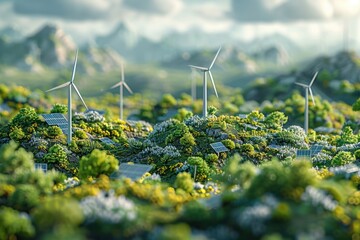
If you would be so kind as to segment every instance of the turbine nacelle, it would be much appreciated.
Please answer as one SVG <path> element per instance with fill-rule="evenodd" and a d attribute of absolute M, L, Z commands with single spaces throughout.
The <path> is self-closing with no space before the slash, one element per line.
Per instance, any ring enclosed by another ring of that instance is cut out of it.
<path fill-rule="evenodd" d="M 215 93 L 218 99 L 218 95 L 214 80 L 212 75 L 211 70 L 217 59 L 221 50 L 221 46 L 220 46 L 213 60 L 208 68 L 199 66 L 192 65 L 188 65 L 190 68 L 202 71 L 205 75 L 207 72 L 210 77 Z M 204 87 L 206 87 L 205 85 Z"/>
<path fill-rule="evenodd" d="M 295 82 L 295 84 L 304 88 L 305 90 L 310 92 L 310 95 L 312 99 L 313 104 L 315 105 L 315 102 L 312 90 L 311 88 L 318 74 L 318 72 L 316 72 L 313 77 L 309 85 L 303 84 L 304 83 Z"/>

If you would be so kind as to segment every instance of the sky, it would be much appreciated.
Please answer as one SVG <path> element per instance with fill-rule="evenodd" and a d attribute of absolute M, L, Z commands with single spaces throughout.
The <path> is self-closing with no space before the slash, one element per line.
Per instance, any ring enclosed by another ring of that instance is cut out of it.
<path fill-rule="evenodd" d="M 360 13 L 360 0 L 0 0 L 0 29 L 9 26 L 13 26 L 25 33 L 33 32 L 45 23 L 56 24 L 72 35 L 78 42 L 89 40 L 95 36 L 108 33 L 120 22 L 124 22 L 132 29 L 140 34 L 156 40 L 168 33 L 175 31 L 186 31 L 193 28 L 199 28 L 207 32 L 221 32 L 234 34 L 245 40 L 249 40 L 275 33 L 283 34 L 296 41 L 301 42 L 312 41 L 318 42 L 324 38 L 330 41 L 341 40 L 342 36 L 344 23 L 347 22 L 352 33 L 350 38 L 357 42 L 357 35 L 358 17 Z"/>

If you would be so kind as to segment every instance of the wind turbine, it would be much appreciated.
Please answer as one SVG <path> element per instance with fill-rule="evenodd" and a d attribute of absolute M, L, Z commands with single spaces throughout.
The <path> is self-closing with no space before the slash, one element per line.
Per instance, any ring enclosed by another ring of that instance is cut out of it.
<path fill-rule="evenodd" d="M 126 89 L 132 94 L 133 94 L 133 92 L 130 88 L 125 81 L 124 72 L 123 64 L 121 62 L 121 81 L 118 83 L 112 86 L 110 89 L 113 89 L 120 86 L 120 119 L 123 120 L 123 87 L 125 86 Z"/>
<path fill-rule="evenodd" d="M 208 68 L 204 67 L 189 65 L 191 68 L 199 70 L 203 72 L 203 117 L 206 117 L 207 115 L 207 76 L 206 72 L 209 75 L 212 82 L 212 84 L 214 88 L 216 96 L 218 97 L 218 95 L 214 81 L 211 71 L 212 68 L 215 63 L 216 59 L 217 59 L 219 54 L 221 50 L 221 47 L 220 47 L 217 52 L 211 64 Z"/>
<path fill-rule="evenodd" d="M 313 77 L 309 85 L 304 84 L 297 82 L 294 83 L 304 88 L 305 90 L 305 117 L 304 128 L 306 135 L 308 132 L 308 109 L 309 105 L 308 103 L 308 99 L 309 91 L 311 96 L 313 104 L 315 105 L 314 97 L 313 96 L 312 90 L 311 88 L 318 74 L 318 72 L 316 72 Z"/>
<path fill-rule="evenodd" d="M 67 143 L 70 144 L 72 139 L 72 86 L 79 97 L 86 108 L 87 110 L 88 108 L 81 95 L 78 89 L 74 83 L 75 73 L 77 64 L 78 56 L 78 51 L 77 49 L 72 73 L 71 81 L 68 82 L 60 85 L 51 89 L 50 89 L 45 92 L 48 92 L 59 89 L 63 88 L 68 87 L 68 126 Z"/>

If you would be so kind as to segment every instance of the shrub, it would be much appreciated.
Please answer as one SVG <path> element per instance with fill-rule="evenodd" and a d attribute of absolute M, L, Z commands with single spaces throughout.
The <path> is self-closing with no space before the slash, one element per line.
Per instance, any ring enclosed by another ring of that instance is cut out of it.
<path fill-rule="evenodd" d="M 63 227 L 72 228 L 82 223 L 83 219 L 83 214 L 78 202 L 72 199 L 56 196 L 56 197 L 47 198 L 42 204 L 31 213 L 33 217 L 37 228 L 43 231 L 54 229 L 59 227 Z"/>
<path fill-rule="evenodd" d="M 355 151 L 354 155 L 356 159 L 360 159 L 360 149 L 359 149 Z"/>
<path fill-rule="evenodd" d="M 75 132 L 75 136 L 80 139 L 88 139 L 88 137 L 85 131 L 81 130 L 76 130 Z"/>
<path fill-rule="evenodd" d="M 340 151 L 340 152 L 335 155 L 331 162 L 331 165 L 334 166 L 340 166 L 348 164 L 356 160 L 354 156 L 351 152 Z"/>
<path fill-rule="evenodd" d="M 1 146 L 0 151 L 0 173 L 9 174 L 9 175 L 25 171 L 25 172 L 33 170 L 34 167 L 33 156 L 32 154 L 27 152 L 22 148 L 17 149 L 18 145 L 15 142 L 11 141 L 9 142 L 11 143 Z"/>
<path fill-rule="evenodd" d="M 119 164 L 117 159 L 113 156 L 112 155 L 108 155 L 105 151 L 101 151 L 101 150 L 96 149 L 92 151 L 90 155 L 82 157 L 80 161 L 80 165 L 79 172 L 80 177 L 86 179 L 84 178 L 93 177 L 98 177 L 102 174 L 109 175 L 115 171 L 119 168 Z"/>
<path fill-rule="evenodd" d="M 214 163 L 218 161 L 218 155 L 214 154 L 208 154 L 205 159 L 207 163 Z"/>
<path fill-rule="evenodd" d="M 35 232 L 34 228 L 31 224 L 31 222 L 30 218 L 28 218 L 26 214 L 22 213 L 21 214 L 15 210 L 10 208 L 5 207 L 1 207 L 0 210 L 0 239 L 17 239 L 28 238 L 34 236 Z"/>
<path fill-rule="evenodd" d="M 11 120 L 11 125 L 13 126 L 17 126 L 23 128 L 23 129 L 35 123 L 39 120 L 39 117 L 34 108 L 26 107 L 28 108 L 24 108 L 20 109 L 19 113 Z"/>
<path fill-rule="evenodd" d="M 60 104 L 55 104 L 51 110 L 51 113 L 63 113 L 61 114 L 67 113 L 68 110 L 66 105 Z"/>
<path fill-rule="evenodd" d="M 61 127 L 55 126 L 49 126 L 47 129 L 47 133 L 48 137 L 53 138 L 54 138 L 64 133 L 62 131 L 60 128 Z"/>
<path fill-rule="evenodd" d="M 193 191 L 194 187 L 194 183 L 191 177 L 190 173 L 184 172 L 183 173 L 179 173 L 176 178 L 174 185 L 177 188 L 183 189 L 184 191 L 189 193 Z"/>
<path fill-rule="evenodd" d="M 51 147 L 50 147 L 49 151 L 44 157 L 44 161 L 48 163 L 52 163 L 57 164 L 62 168 L 64 169 L 68 169 L 69 162 L 68 159 L 67 155 L 64 149 L 61 145 L 57 144 L 56 144 Z"/>
<path fill-rule="evenodd" d="M 10 196 L 9 201 L 10 205 L 14 208 L 18 210 L 27 211 L 31 210 L 34 207 L 39 203 L 39 192 L 35 186 L 27 184 L 22 184 L 24 185 L 18 185 L 14 193 Z"/>
<path fill-rule="evenodd" d="M 205 161 L 200 157 L 189 157 L 187 160 L 188 164 L 193 166 L 195 167 L 196 165 L 196 176 L 195 180 L 198 181 L 205 181 L 208 177 L 210 173 L 210 169 Z"/>
<path fill-rule="evenodd" d="M 235 149 L 235 144 L 232 140 L 228 139 L 224 140 L 221 142 L 225 145 L 224 146 L 231 150 Z"/>
<path fill-rule="evenodd" d="M 22 129 L 17 127 L 13 127 L 10 132 L 9 136 L 12 140 L 19 141 L 25 138 L 26 136 Z"/>
<path fill-rule="evenodd" d="M 244 144 L 240 146 L 240 151 L 246 153 L 251 153 L 255 151 L 254 147 L 250 144 Z"/>

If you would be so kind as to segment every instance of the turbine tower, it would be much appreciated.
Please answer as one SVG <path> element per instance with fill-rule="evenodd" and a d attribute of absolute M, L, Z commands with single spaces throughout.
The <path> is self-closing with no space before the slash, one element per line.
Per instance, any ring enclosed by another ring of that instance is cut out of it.
<path fill-rule="evenodd" d="M 87 110 L 88 108 L 81 95 L 78 89 L 74 83 L 75 73 L 77 64 L 78 56 L 78 51 L 77 49 L 72 73 L 71 81 L 68 82 L 60 85 L 51 89 L 50 89 L 45 92 L 48 92 L 59 89 L 63 88 L 68 87 L 68 126 L 67 143 L 70 144 L 72 139 L 72 86 L 84 105 Z"/>
<path fill-rule="evenodd" d="M 211 64 L 208 68 L 199 66 L 189 65 L 191 68 L 199 70 L 203 72 L 203 117 L 206 117 L 207 115 L 207 72 L 212 82 L 212 84 L 214 88 L 216 96 L 218 97 L 218 95 L 214 81 L 211 71 L 212 68 L 215 63 L 216 59 L 217 59 L 219 54 L 221 50 L 221 47 L 220 47 L 217 52 Z"/>
<path fill-rule="evenodd" d="M 123 87 L 125 86 L 126 89 L 132 94 L 133 94 L 133 92 L 130 88 L 125 81 L 124 72 L 124 68 L 122 62 L 121 65 L 121 81 L 118 83 L 114 85 L 109 89 L 112 89 L 118 87 L 120 87 L 120 119 L 123 120 Z"/>
<path fill-rule="evenodd" d="M 313 96 L 312 90 L 311 88 L 318 74 L 318 72 L 316 72 L 313 77 L 309 85 L 304 84 L 297 82 L 294 83 L 304 88 L 305 92 L 305 105 L 304 128 L 306 135 L 308 132 L 308 110 L 309 106 L 308 99 L 309 91 L 311 96 L 313 104 L 315 105 L 314 97 Z"/>

